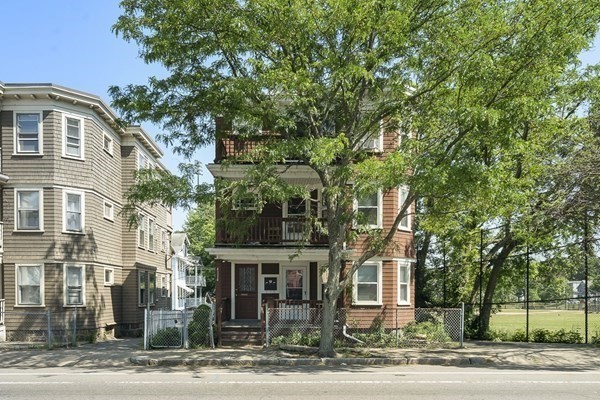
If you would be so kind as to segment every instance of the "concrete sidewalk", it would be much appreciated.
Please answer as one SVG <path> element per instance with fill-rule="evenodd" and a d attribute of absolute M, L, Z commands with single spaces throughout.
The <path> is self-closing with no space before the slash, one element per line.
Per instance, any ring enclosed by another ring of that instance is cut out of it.
<path fill-rule="evenodd" d="M 497 368 L 527 369 L 582 370 L 600 369 L 600 348 L 591 346 L 575 345 L 518 343 L 467 342 L 464 348 L 456 349 L 354 349 L 342 350 L 337 358 L 320 358 L 315 355 L 290 349 L 250 347 L 191 350 L 175 349 L 143 351 L 141 339 L 115 339 L 95 344 L 85 344 L 75 348 L 62 348 L 51 350 L 21 349 L 16 350 L 7 345 L 0 347 L 0 368 L 72 367 L 91 368 L 130 368 L 134 366 L 154 367 L 239 366 L 298 366 L 405 365 L 414 364 L 468 366 L 472 365 Z"/>

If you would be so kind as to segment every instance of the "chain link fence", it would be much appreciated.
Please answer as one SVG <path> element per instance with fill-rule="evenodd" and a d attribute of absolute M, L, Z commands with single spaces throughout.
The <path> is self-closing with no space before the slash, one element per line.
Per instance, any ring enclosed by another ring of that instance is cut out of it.
<path fill-rule="evenodd" d="M 145 315 L 144 338 L 144 349 L 152 348 L 156 349 L 165 348 L 191 348 L 210 347 L 214 348 L 214 338 L 215 308 L 213 303 L 209 305 L 202 305 L 197 308 L 182 310 L 146 310 Z"/>
<path fill-rule="evenodd" d="M 15 345 L 19 344 L 29 347 L 43 347 L 47 348 L 77 346 L 80 341 L 95 341 L 96 327 L 87 326 L 85 319 L 81 314 L 80 310 L 74 309 L 65 311 L 3 311 L 2 316 L 5 342 Z"/>
<path fill-rule="evenodd" d="M 337 309 L 334 326 L 334 340 L 337 346 L 400 347 L 454 347 L 463 345 L 464 331 L 464 308 L 456 309 L 414 309 L 414 320 L 406 321 L 406 310 L 401 308 L 374 311 L 370 309 Z M 317 346 L 320 338 L 322 315 L 322 308 L 297 307 L 265 308 L 265 345 L 290 344 L 312 346 Z"/>
<path fill-rule="evenodd" d="M 489 334 L 492 339 L 510 341 L 552 342 L 569 343 L 587 343 L 596 344 L 600 343 L 600 296 L 591 296 L 586 299 L 578 297 L 570 298 L 562 298 L 524 302 L 501 302 L 493 303 L 493 313 L 490 319 L 490 329 Z"/>

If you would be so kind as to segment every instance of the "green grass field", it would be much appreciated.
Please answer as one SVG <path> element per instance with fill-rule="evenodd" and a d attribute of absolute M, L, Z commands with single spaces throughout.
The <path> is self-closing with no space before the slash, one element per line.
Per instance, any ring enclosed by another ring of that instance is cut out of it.
<path fill-rule="evenodd" d="M 576 330 L 583 334 L 585 326 L 584 312 L 579 310 L 530 310 L 529 319 L 529 330 L 544 328 L 553 331 L 563 329 L 567 331 Z M 513 332 L 519 329 L 525 330 L 526 324 L 526 311 L 523 309 L 505 309 L 492 315 L 490 322 L 490 329 L 498 331 L 504 331 Z M 588 317 L 589 331 L 592 332 L 600 330 L 600 313 L 590 313 Z"/>

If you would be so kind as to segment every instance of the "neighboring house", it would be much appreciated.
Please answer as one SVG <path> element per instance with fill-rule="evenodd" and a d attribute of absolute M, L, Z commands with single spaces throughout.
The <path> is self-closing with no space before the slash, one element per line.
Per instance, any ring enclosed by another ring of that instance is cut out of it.
<path fill-rule="evenodd" d="M 326 212 L 321 201 L 322 186 L 319 177 L 307 166 L 292 161 L 281 165 L 281 176 L 293 183 L 305 185 L 310 191 L 311 199 L 295 198 L 281 204 L 266 204 L 253 226 L 241 235 L 225 230 L 223 222 L 244 221 L 253 209 L 254 200 L 250 198 L 232 207 L 234 212 L 224 216 L 222 205 L 217 203 L 216 222 L 217 227 L 215 246 L 207 251 L 216 257 L 216 300 L 223 321 L 261 319 L 261 304 L 268 299 L 289 300 L 314 304 L 322 299 L 323 283 L 327 277 L 319 271 L 328 261 L 328 240 L 324 234 L 311 233 L 308 243 L 303 243 L 302 251 L 298 252 L 298 242 L 304 235 L 306 217 L 310 215 L 324 218 Z M 414 280 L 412 271 L 414 260 L 412 222 L 410 214 L 402 222 L 394 238 L 395 246 L 382 257 L 373 258 L 361 266 L 354 279 L 351 296 L 342 299 L 340 305 L 349 309 L 349 318 L 356 322 L 369 323 L 386 311 L 397 311 L 402 324 L 414 319 Z M 216 120 L 217 137 L 215 162 L 207 166 L 215 178 L 236 180 L 243 177 L 248 166 L 243 164 L 229 165 L 222 169 L 221 163 L 229 157 L 251 150 L 261 138 L 235 138 L 230 127 L 220 118 Z M 390 228 L 407 191 L 401 188 L 385 192 L 380 191 L 367 198 L 356 200 L 355 210 L 373 224 L 373 228 Z M 382 132 L 381 136 L 365 144 L 365 151 L 381 156 L 390 151 L 395 151 L 399 137 Z M 349 243 L 347 248 L 350 258 L 354 258 L 365 243 L 366 236 L 360 235 L 356 243 Z"/>
<path fill-rule="evenodd" d="M 190 243 L 186 233 L 182 232 L 172 233 L 172 247 L 173 253 L 172 260 L 173 282 L 172 309 L 177 310 L 181 310 L 187 307 L 194 307 L 204 303 L 202 288 L 206 286 L 206 281 L 203 274 L 201 260 L 197 258 L 190 257 L 188 252 Z"/>
<path fill-rule="evenodd" d="M 122 128 L 115 113 L 99 97 L 75 90 L 51 84 L 0 84 L 1 171 L 2 219 L 4 225 L 3 258 L 0 273 L 0 295 L 7 313 L 42 311 L 62 312 L 78 308 L 78 322 L 83 318 L 86 326 L 98 331 L 112 332 L 116 329 L 123 334 L 139 332 L 143 326 L 145 306 L 157 307 L 163 304 L 169 305 L 168 293 L 170 270 L 168 242 L 172 231 L 171 209 L 161 206 L 139 208 L 139 226 L 130 229 L 127 219 L 121 212 L 126 192 L 134 182 L 134 171 L 143 168 L 164 168 L 160 163 L 162 152 L 143 129 L 136 126 Z M 19 328 L 19 321 L 13 319 L 12 326 L 6 321 L 8 331 Z M 159 292 L 153 288 L 166 288 Z"/>

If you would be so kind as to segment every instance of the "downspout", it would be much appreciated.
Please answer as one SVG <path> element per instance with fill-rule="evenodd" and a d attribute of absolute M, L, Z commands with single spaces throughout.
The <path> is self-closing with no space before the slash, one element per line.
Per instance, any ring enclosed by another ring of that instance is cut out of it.
<path fill-rule="evenodd" d="M 347 325 L 344 325 L 342 330 L 343 336 L 356 342 L 361 344 L 365 344 L 366 343 L 352 336 L 347 333 Z"/>

